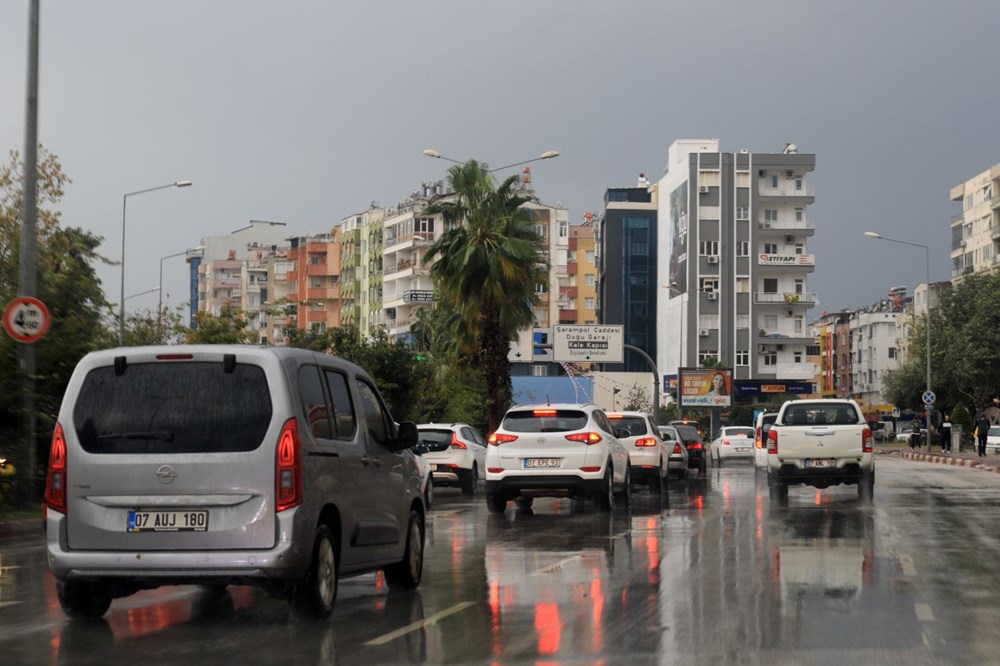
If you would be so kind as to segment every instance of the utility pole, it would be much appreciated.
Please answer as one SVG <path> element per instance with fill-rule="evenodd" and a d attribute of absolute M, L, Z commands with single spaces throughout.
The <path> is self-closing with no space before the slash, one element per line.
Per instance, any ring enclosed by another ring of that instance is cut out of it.
<path fill-rule="evenodd" d="M 37 147 L 39 20 L 40 0 L 31 0 L 29 11 L 28 51 L 23 178 L 23 197 L 22 226 L 20 244 L 18 296 L 36 297 L 37 286 L 36 265 Z M 22 441 L 18 451 L 15 482 L 15 501 L 18 506 L 25 506 L 36 498 L 36 447 L 34 390 L 35 364 L 34 345 L 30 343 L 18 342 L 17 347 L 22 398 Z"/>

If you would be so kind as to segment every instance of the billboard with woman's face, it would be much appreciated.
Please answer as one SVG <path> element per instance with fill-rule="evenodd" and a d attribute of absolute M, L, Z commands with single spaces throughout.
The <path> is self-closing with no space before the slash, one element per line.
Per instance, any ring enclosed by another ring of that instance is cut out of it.
<path fill-rule="evenodd" d="M 730 370 L 714 369 L 681 369 L 681 391 L 680 398 L 682 407 L 722 407 L 726 408 L 731 407 L 732 375 Z"/>

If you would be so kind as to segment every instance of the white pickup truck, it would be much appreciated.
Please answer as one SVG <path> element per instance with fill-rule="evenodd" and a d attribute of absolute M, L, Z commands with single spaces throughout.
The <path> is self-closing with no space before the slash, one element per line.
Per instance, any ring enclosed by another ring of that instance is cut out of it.
<path fill-rule="evenodd" d="M 786 401 L 779 412 L 776 420 L 767 433 L 767 462 L 770 497 L 782 504 L 787 502 L 788 486 L 800 484 L 820 488 L 843 484 L 857 484 L 859 498 L 869 502 L 872 498 L 875 475 L 872 433 L 858 404 L 852 400 L 830 399 Z"/>

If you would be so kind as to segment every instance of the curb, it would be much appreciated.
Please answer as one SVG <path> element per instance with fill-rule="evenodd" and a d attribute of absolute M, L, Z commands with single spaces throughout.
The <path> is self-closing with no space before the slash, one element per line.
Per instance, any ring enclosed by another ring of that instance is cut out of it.
<path fill-rule="evenodd" d="M 882 454 L 900 458 L 923 462 L 928 462 L 961 467 L 965 467 L 990 472 L 1000 473 L 1000 465 L 990 464 L 985 464 L 977 460 L 930 453 L 919 453 L 904 451 L 883 451 Z"/>
<path fill-rule="evenodd" d="M 0 522 L 0 538 L 11 536 L 23 535 L 32 533 L 39 534 L 43 534 L 42 522 L 40 518 L 30 518 L 28 519 L 16 520 Z"/>

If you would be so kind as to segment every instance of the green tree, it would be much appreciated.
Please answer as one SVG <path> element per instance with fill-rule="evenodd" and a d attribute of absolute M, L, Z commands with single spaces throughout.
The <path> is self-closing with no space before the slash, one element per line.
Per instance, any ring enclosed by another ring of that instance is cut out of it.
<path fill-rule="evenodd" d="M 49 441 L 65 388 L 78 361 L 88 352 L 116 344 L 116 337 L 107 324 L 113 315 L 110 304 L 106 300 L 94 267 L 99 263 L 111 263 L 97 252 L 101 238 L 79 228 L 62 228 L 57 207 L 70 180 L 63 172 L 57 157 L 41 147 L 38 157 L 36 241 L 37 297 L 46 305 L 51 317 L 51 326 L 46 336 L 35 344 L 36 374 L 33 382 L 37 440 L 29 445 L 35 446 L 38 468 L 18 471 L 32 481 L 31 498 L 39 497 L 38 483 L 47 462 Z M 23 186 L 22 162 L 17 152 L 12 151 L 8 162 L 0 167 L 0 303 L 5 304 L 16 295 L 18 282 Z M 0 336 L 0 455 L 12 456 L 14 447 L 23 445 L 20 421 L 22 398 L 18 380 L 16 343 L 6 334 Z"/>
<path fill-rule="evenodd" d="M 623 411 L 632 411 L 651 412 L 651 403 L 648 392 L 644 390 L 635 383 L 629 389 L 625 397 L 624 402 Z"/>
<path fill-rule="evenodd" d="M 185 339 L 187 334 L 187 329 L 184 325 L 180 307 L 175 311 L 171 311 L 164 307 L 157 313 L 150 309 L 136 311 L 126 315 L 125 336 L 125 346 L 164 345 L 176 344 Z"/>
<path fill-rule="evenodd" d="M 195 326 L 185 331 L 184 342 L 188 344 L 249 344 L 258 340 L 252 331 L 247 330 L 247 320 L 245 314 L 237 308 L 227 306 L 222 308 L 218 316 L 202 311 L 195 313 Z"/>
<path fill-rule="evenodd" d="M 431 272 L 443 307 L 454 314 L 459 324 L 455 329 L 457 345 L 471 355 L 476 365 L 482 368 L 485 385 L 489 432 L 495 430 L 511 400 L 510 364 L 507 357 L 511 340 L 533 322 L 532 305 L 538 303 L 535 287 L 547 281 L 547 254 L 544 239 L 534 228 L 531 212 L 523 206 L 534 198 L 517 190 L 518 176 L 514 175 L 496 185 L 493 177 L 474 160 L 450 168 L 449 181 L 455 193 L 451 198 L 434 203 L 423 211 L 428 215 L 441 214 L 445 224 L 445 232 L 427 251 L 423 262 L 432 263 Z"/>

